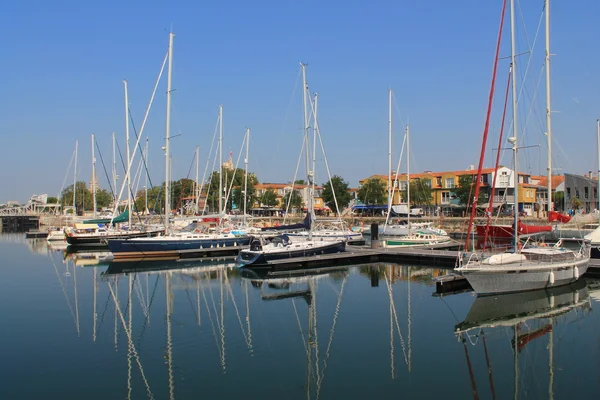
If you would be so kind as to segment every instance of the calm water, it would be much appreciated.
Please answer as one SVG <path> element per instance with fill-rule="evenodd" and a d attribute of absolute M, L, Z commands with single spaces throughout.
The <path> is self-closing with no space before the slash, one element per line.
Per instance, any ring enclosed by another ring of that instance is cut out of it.
<path fill-rule="evenodd" d="M 24 234 L 0 234 L 3 277 L 0 281 L 0 314 L 3 320 L 0 338 L 2 345 L 0 399 L 149 399 L 310 399 L 467 398 L 596 399 L 600 390 L 600 329 L 599 307 L 600 289 L 593 290 L 594 282 L 557 291 L 479 298 L 467 293 L 436 297 L 432 277 L 446 273 L 442 269 L 383 264 L 355 266 L 320 275 L 267 280 L 243 275 L 229 263 L 203 264 L 165 262 L 138 264 L 138 273 L 123 273 L 130 265 L 120 264 L 91 266 L 92 259 L 65 257 L 63 250 L 49 250 L 44 241 L 24 240 Z"/>

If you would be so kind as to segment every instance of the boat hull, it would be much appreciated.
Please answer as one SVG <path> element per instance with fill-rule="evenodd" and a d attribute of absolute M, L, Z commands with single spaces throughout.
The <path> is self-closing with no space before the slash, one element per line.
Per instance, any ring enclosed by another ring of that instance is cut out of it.
<path fill-rule="evenodd" d="M 587 271 L 589 259 L 585 258 L 578 260 L 572 260 L 551 265 L 545 266 L 539 266 L 523 264 L 512 267 L 506 265 L 501 267 L 497 266 L 493 266 L 462 268 L 458 269 L 467 280 L 475 292 L 479 295 L 487 295 L 503 293 L 509 293 L 555 287 L 572 283 L 578 280 Z M 553 283 L 551 277 L 551 271 L 554 275 Z"/>
<path fill-rule="evenodd" d="M 291 259 L 305 257 L 309 257 L 326 254 L 340 253 L 345 251 L 346 243 L 345 241 L 334 242 L 332 241 L 321 241 L 316 246 L 309 248 L 305 248 L 294 250 L 286 250 L 275 252 L 268 252 L 248 250 L 242 250 L 238 255 L 236 262 L 239 265 L 244 267 L 265 266 L 274 261 L 287 259 Z"/>
<path fill-rule="evenodd" d="M 92 246 L 105 247 L 107 246 L 106 242 L 109 240 L 122 239 L 146 237 L 155 237 L 164 233 L 164 230 L 155 230 L 157 231 L 136 232 L 117 234 L 107 234 L 99 235 L 87 234 L 83 235 L 71 234 L 72 235 L 66 234 L 65 236 L 66 242 L 71 246 L 94 247 Z"/>
<path fill-rule="evenodd" d="M 143 240 L 114 239 L 108 241 L 109 250 L 113 253 L 115 259 L 158 258 L 164 258 L 169 259 L 195 255 L 210 254 L 215 254 L 226 252 L 237 252 L 249 244 L 251 236 L 242 236 L 240 237 L 216 238 L 208 239 L 204 238 L 200 239 L 196 239 L 184 238 L 176 240 L 169 240 L 159 237 L 153 239 Z"/>

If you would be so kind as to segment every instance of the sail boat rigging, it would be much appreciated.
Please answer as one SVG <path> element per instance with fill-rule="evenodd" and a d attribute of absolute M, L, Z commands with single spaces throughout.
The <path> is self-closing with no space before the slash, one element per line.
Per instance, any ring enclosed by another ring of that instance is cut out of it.
<path fill-rule="evenodd" d="M 586 239 L 575 239 L 571 241 L 560 239 L 553 247 L 529 246 L 521 246 L 519 239 L 519 224 L 518 213 L 514 215 L 514 229 L 513 248 L 506 252 L 489 256 L 475 254 L 465 255 L 456 270 L 462 273 L 471 285 L 477 294 L 488 294 L 514 292 L 552 287 L 566 284 L 576 281 L 587 271 L 590 254 L 590 241 Z M 516 79 L 515 11 L 514 0 L 510 0 L 511 24 L 512 95 L 513 107 L 513 135 L 508 139 L 512 146 L 515 171 L 518 171 L 518 133 L 517 116 Z M 482 148 L 478 177 L 480 177 L 487 136 L 490 108 L 488 108 L 488 115 Z M 472 229 L 474 214 L 481 180 L 477 179 L 475 199 L 468 232 Z M 499 33 L 495 64 L 497 66 L 504 12 L 506 4 L 505 0 L 502 12 L 502 18 Z M 515 204 L 518 205 L 518 190 L 515 190 Z M 518 187 L 518 176 L 514 185 Z"/>
<path fill-rule="evenodd" d="M 306 77 L 306 64 L 301 63 L 303 84 L 303 105 L 304 135 L 303 139 L 306 150 L 306 166 L 308 211 L 305 221 L 308 231 L 307 236 L 290 238 L 286 233 L 273 238 L 270 243 L 266 243 L 260 238 L 250 243 L 250 248 L 241 250 L 236 260 L 241 266 L 250 267 L 267 265 L 274 260 L 289 259 L 341 252 L 345 251 L 346 239 L 333 238 L 326 240 L 322 237 L 313 239 L 314 203 L 313 199 L 314 181 L 314 161 L 311 169 L 311 162 L 309 143 L 309 121 L 307 100 L 309 93 Z M 316 128 L 313 135 L 317 134 Z"/>
<path fill-rule="evenodd" d="M 193 257 L 199 255 L 207 255 L 211 256 L 228 252 L 237 252 L 241 247 L 249 244 L 251 238 L 246 235 L 238 235 L 231 233 L 216 233 L 212 234 L 202 233 L 197 229 L 171 233 L 171 227 L 169 223 L 169 217 L 171 209 L 170 196 L 171 167 L 170 162 L 170 106 L 172 75 L 173 41 L 174 35 L 171 31 L 169 38 L 166 123 L 165 136 L 166 143 L 165 148 L 165 221 L 168 234 L 160 237 L 143 237 L 124 239 L 114 239 L 108 240 L 108 246 L 116 260 L 130 259 L 130 260 L 150 258 L 176 259 L 183 257 Z M 219 215 L 222 215 L 222 205 L 221 201 L 222 189 L 222 178 L 220 178 L 219 193 Z M 219 108 L 220 123 L 219 121 L 220 141 L 222 136 L 222 104 Z"/>

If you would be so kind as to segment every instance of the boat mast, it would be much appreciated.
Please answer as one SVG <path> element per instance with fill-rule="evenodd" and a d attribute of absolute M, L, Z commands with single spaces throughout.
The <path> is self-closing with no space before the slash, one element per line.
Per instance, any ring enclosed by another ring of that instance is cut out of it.
<path fill-rule="evenodd" d="M 222 202 L 223 192 L 223 172 L 222 151 L 223 129 L 223 106 L 219 104 L 219 200 L 218 208 L 219 214 L 219 219 L 222 219 L 223 206 Z"/>
<path fill-rule="evenodd" d="M 407 219 L 408 223 L 408 231 L 409 235 L 411 234 L 410 215 L 411 215 L 410 200 L 410 133 L 409 126 L 407 123 L 406 127 L 407 161 L 407 207 L 408 215 Z"/>
<path fill-rule="evenodd" d="M 145 212 L 146 216 L 149 212 L 148 207 L 148 175 L 149 173 L 147 169 L 148 164 L 148 160 L 149 140 L 147 136 L 146 140 L 145 159 L 146 166 L 145 189 Z"/>
<path fill-rule="evenodd" d="M 550 4 L 550 0 L 545 0 L 545 38 L 546 48 L 545 52 L 546 76 L 546 108 L 547 138 L 547 159 L 548 167 L 547 165 L 548 182 L 547 187 L 548 193 L 547 197 L 548 203 L 547 209 L 548 213 L 553 210 L 552 193 L 552 159 L 551 154 L 552 140 L 551 117 L 551 102 L 550 79 Z"/>
<path fill-rule="evenodd" d="M 598 175 L 597 188 L 598 204 L 598 208 L 597 210 L 600 214 L 600 119 L 597 119 L 597 131 L 598 151 Z"/>
<path fill-rule="evenodd" d="M 303 116 L 304 142 L 306 150 L 306 165 L 307 179 L 308 181 L 306 185 L 307 189 L 307 202 L 310 225 L 308 236 L 309 240 L 312 239 L 312 229 L 313 207 L 313 200 L 311 191 L 312 179 L 312 174 L 310 170 L 310 151 L 308 138 L 309 120 L 307 104 L 307 92 L 308 90 L 306 76 L 306 63 L 301 63 L 303 84 Z"/>
<path fill-rule="evenodd" d="M 195 204 L 195 213 L 198 213 L 199 205 L 198 207 L 199 197 L 199 182 L 198 184 L 199 176 L 199 146 L 197 146 L 196 149 L 196 163 L 195 184 L 195 195 L 196 199 Z"/>
<path fill-rule="evenodd" d="M 126 157 L 128 168 L 127 175 L 127 200 L 128 222 L 128 229 L 131 229 L 132 218 L 131 211 L 131 182 L 130 175 L 131 175 L 129 170 L 130 166 L 130 157 L 131 159 L 130 150 L 129 125 L 128 110 L 128 87 L 127 80 L 123 80 L 124 85 L 125 97 L 125 121 L 126 125 L 125 129 L 126 137 Z"/>
<path fill-rule="evenodd" d="M 314 211 L 314 198 L 316 182 L 315 174 L 316 170 L 316 149 L 317 127 L 317 119 L 318 97 L 318 93 L 315 93 L 314 96 L 313 124 L 313 143 L 312 162 L 311 175 L 312 179 L 311 192 L 311 203 L 313 203 L 313 213 Z M 334 192 L 334 189 L 332 185 L 332 192 Z"/>
<path fill-rule="evenodd" d="M 94 146 L 95 142 L 95 136 L 92 132 L 91 136 L 92 146 L 92 180 L 91 185 L 93 201 L 93 217 L 95 220 L 96 216 L 97 205 L 96 194 L 97 187 L 96 174 L 95 165 L 96 161 L 95 156 L 95 150 Z"/>
<path fill-rule="evenodd" d="M 172 60 L 173 42 L 174 34 L 170 31 L 169 37 L 168 60 L 167 98 L 166 113 L 165 153 L 165 208 L 164 206 L 165 214 L 165 229 L 169 230 L 170 199 L 170 124 L 171 102 L 172 78 Z"/>
<path fill-rule="evenodd" d="M 243 226 L 246 227 L 247 225 L 246 217 L 247 213 L 247 200 L 248 168 L 249 146 L 250 128 L 246 128 L 246 153 L 244 161 L 245 165 L 245 171 L 244 190 L 244 194 L 243 199 L 244 203 L 243 214 L 244 212 L 243 219 Z"/>
<path fill-rule="evenodd" d="M 519 204 L 518 191 L 519 187 L 518 160 L 517 137 L 518 132 L 517 115 L 517 105 L 516 62 L 516 49 L 515 26 L 515 9 L 514 0 L 510 0 L 511 22 L 511 60 L 512 68 L 511 72 L 512 76 L 512 98 L 513 120 L 513 136 L 508 139 L 512 146 L 513 151 L 514 177 L 514 248 L 516 253 L 518 247 L 518 230 Z"/>
<path fill-rule="evenodd" d="M 113 132 L 112 135 L 112 154 L 113 162 L 112 169 L 113 191 L 114 189 L 113 196 L 113 200 L 115 204 L 114 204 L 116 207 L 117 197 L 117 179 L 116 158 L 116 139 L 115 132 Z"/>
<path fill-rule="evenodd" d="M 74 173 L 73 180 L 73 218 L 75 219 L 76 213 L 77 215 L 76 204 L 76 186 L 77 168 L 78 148 L 78 140 L 76 140 L 75 153 Z"/>
<path fill-rule="evenodd" d="M 391 211 L 392 203 L 392 198 L 391 200 L 392 192 L 391 184 L 392 164 L 392 91 L 390 88 L 388 91 L 388 218 Z"/>

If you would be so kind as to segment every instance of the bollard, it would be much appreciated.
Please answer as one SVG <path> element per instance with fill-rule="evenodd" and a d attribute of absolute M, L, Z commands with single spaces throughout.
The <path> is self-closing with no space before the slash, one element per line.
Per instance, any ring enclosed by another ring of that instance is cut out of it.
<path fill-rule="evenodd" d="M 379 234 L 378 225 L 377 223 L 373 223 L 372 222 L 370 232 L 371 230 L 371 248 L 373 249 L 382 247 L 381 246 L 381 242 L 379 239 Z"/>

